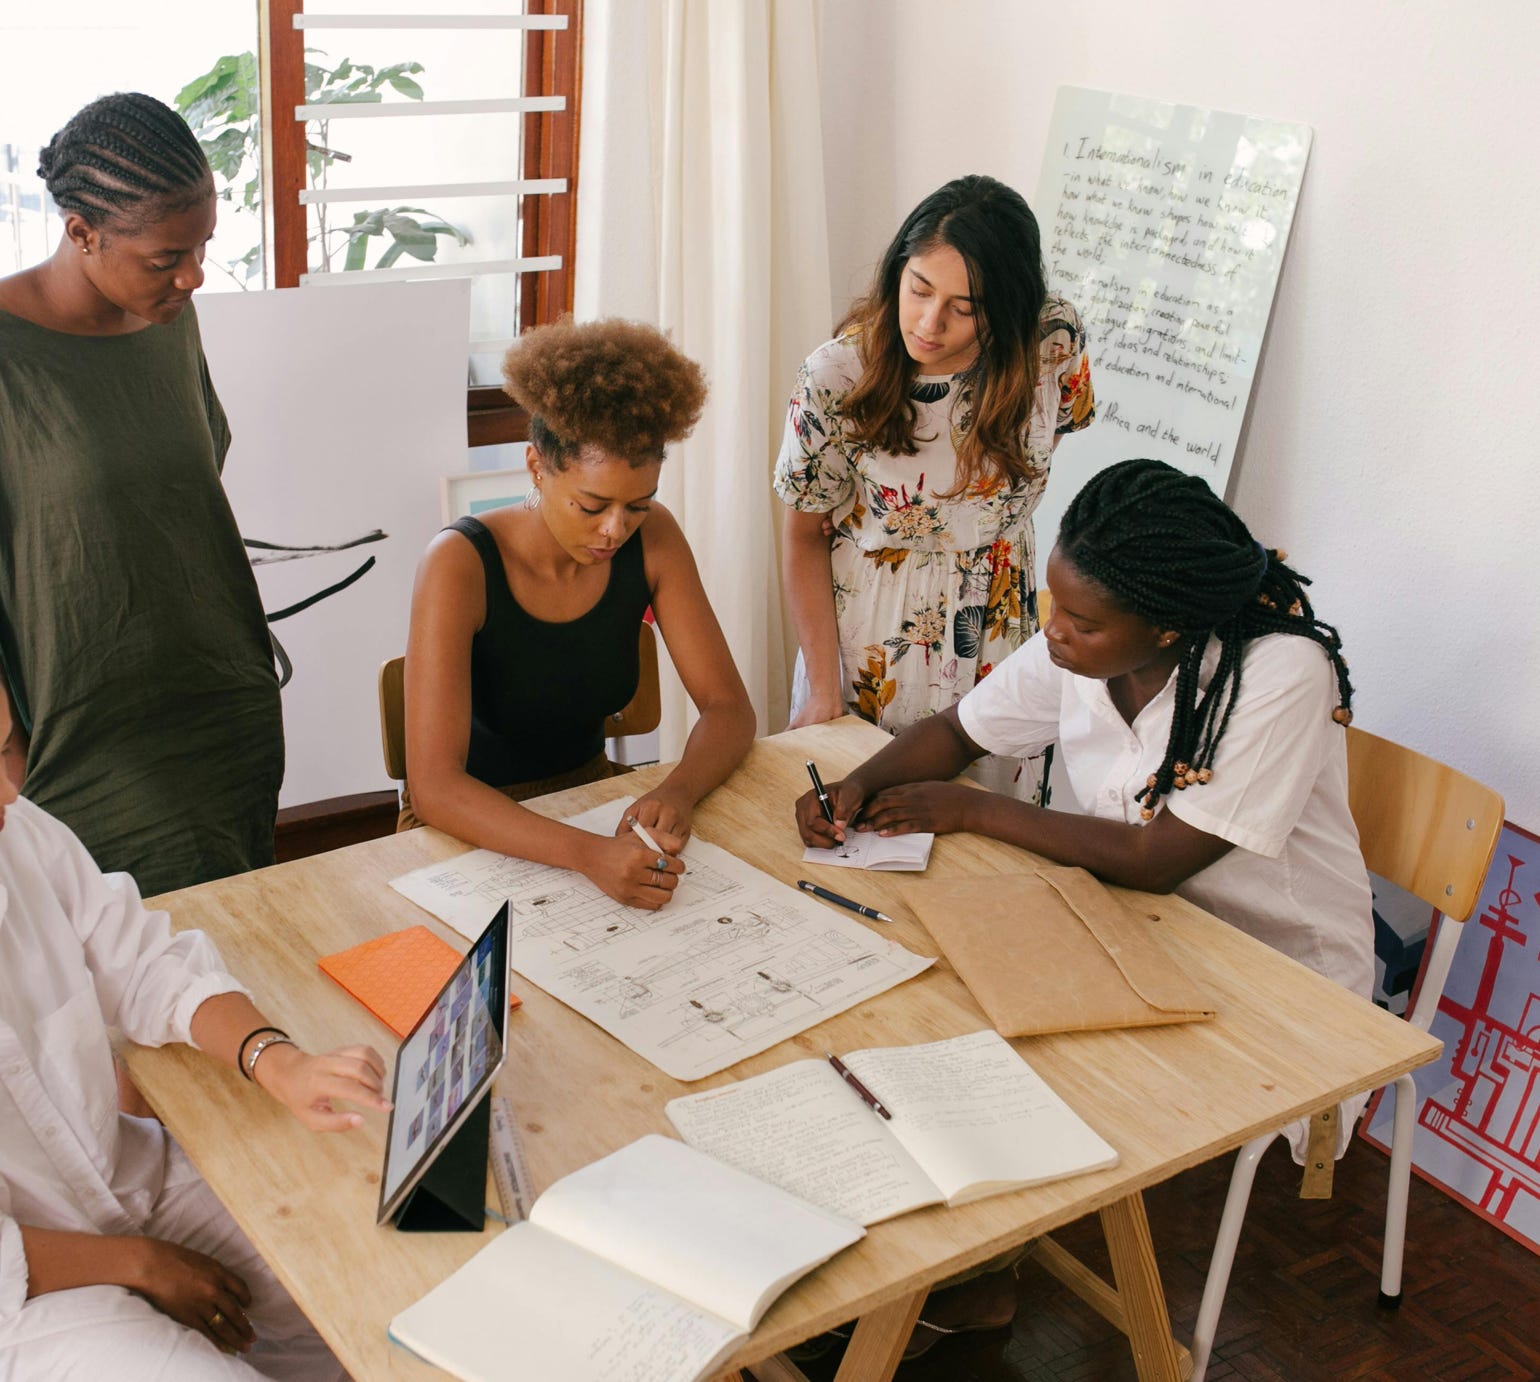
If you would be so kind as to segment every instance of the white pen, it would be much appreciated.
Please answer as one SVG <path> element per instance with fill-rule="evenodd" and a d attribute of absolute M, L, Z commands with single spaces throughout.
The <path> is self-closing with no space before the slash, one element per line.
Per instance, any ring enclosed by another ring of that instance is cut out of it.
<path fill-rule="evenodd" d="M 633 832 L 643 841 L 646 846 L 654 851 L 658 861 L 658 872 L 666 871 L 665 865 L 668 857 L 666 853 L 640 823 L 632 818 L 630 825 Z"/>

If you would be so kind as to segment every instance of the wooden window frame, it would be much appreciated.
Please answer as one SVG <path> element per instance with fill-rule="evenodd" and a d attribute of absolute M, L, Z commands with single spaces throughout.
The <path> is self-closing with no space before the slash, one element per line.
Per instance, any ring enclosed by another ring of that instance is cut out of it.
<path fill-rule="evenodd" d="M 525 115 L 522 178 L 566 178 L 566 192 L 522 196 L 523 257 L 561 255 L 562 268 L 526 274 L 520 292 L 518 331 L 552 321 L 572 310 L 582 71 L 583 0 L 526 0 L 526 13 L 567 15 L 567 28 L 525 32 L 524 95 L 560 94 L 567 97 L 565 110 Z M 307 211 L 298 198 L 306 183 L 305 126 L 291 114 L 304 99 L 304 32 L 293 27 L 294 16 L 303 12 L 305 0 L 266 0 L 261 9 L 261 55 L 264 139 L 264 211 L 274 287 L 296 287 L 307 268 Z M 528 439 L 528 416 L 497 386 L 467 389 L 467 443 L 472 447 L 523 441 Z"/>

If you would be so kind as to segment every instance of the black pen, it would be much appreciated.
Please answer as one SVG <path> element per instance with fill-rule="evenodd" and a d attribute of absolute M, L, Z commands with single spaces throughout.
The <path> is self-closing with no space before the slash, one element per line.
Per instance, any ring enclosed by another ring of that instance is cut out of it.
<path fill-rule="evenodd" d="M 876 1097 L 849 1069 L 834 1053 L 826 1053 L 826 1057 L 834 1069 L 868 1106 L 885 1119 L 891 1121 L 892 1115 Z"/>
<path fill-rule="evenodd" d="M 813 760 L 806 760 L 806 767 L 811 779 L 816 796 L 819 802 L 821 811 L 825 819 L 831 824 L 835 824 L 835 817 L 830 799 Z"/>
<path fill-rule="evenodd" d="M 844 907 L 872 920 L 889 923 L 893 919 L 873 908 L 861 904 L 806 880 L 797 880 L 797 887 L 802 890 L 831 903 Z"/>

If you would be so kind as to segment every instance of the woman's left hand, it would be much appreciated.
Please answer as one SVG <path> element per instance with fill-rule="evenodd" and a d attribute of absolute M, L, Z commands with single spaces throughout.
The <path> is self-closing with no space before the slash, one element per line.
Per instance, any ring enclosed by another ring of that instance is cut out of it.
<path fill-rule="evenodd" d="M 882 835 L 928 832 L 941 834 L 967 830 L 969 810 L 980 800 L 980 794 L 973 788 L 949 782 L 922 781 L 884 788 L 866 801 L 858 829 L 873 830 Z"/>
<path fill-rule="evenodd" d="M 678 793 L 672 792 L 664 785 L 633 801 L 623 814 L 616 830 L 617 836 L 629 833 L 633 822 L 649 830 L 657 829 L 678 837 L 682 844 L 690 837 L 694 803 Z"/>
<path fill-rule="evenodd" d="M 290 1109 L 305 1126 L 317 1131 L 343 1131 L 362 1125 L 361 1114 L 337 1110 L 334 1100 L 373 1110 L 388 1111 L 392 1106 L 382 1090 L 387 1066 L 382 1056 L 370 1046 L 347 1046 L 320 1056 L 310 1055 L 293 1044 L 277 1043 L 260 1053 L 252 1078 L 276 1099 Z"/>

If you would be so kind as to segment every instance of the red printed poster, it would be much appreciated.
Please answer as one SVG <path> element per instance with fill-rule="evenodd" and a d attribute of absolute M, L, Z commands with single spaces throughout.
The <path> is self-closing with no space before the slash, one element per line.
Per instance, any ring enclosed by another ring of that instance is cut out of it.
<path fill-rule="evenodd" d="M 1431 1030 L 1446 1048 L 1440 1060 L 1414 1072 L 1418 1096 L 1413 1165 L 1416 1174 L 1436 1184 L 1513 1237 L 1540 1252 L 1540 837 L 1506 823 L 1481 895 L 1462 935 Z M 1391 1099 L 1380 1099 L 1362 1133 L 1374 1145 L 1388 1152 L 1392 1132 Z"/>

